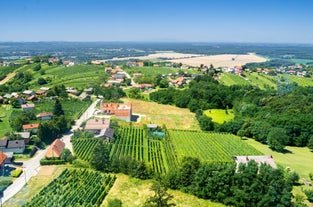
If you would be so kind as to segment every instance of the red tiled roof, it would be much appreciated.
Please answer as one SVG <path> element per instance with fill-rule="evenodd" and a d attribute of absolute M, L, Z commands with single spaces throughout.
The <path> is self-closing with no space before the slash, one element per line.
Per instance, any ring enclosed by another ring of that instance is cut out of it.
<path fill-rule="evenodd" d="M 65 143 L 59 139 L 56 139 L 49 147 L 45 155 L 45 157 L 50 158 L 51 158 L 55 157 L 60 158 L 60 157 L 65 146 Z"/>
<path fill-rule="evenodd" d="M 41 112 L 43 113 L 39 113 L 39 114 L 35 116 L 38 118 L 50 116 L 52 116 L 52 113 L 50 112 Z"/>
<path fill-rule="evenodd" d="M 25 124 L 27 125 L 23 125 L 22 127 L 24 130 L 31 129 L 37 129 L 39 126 L 39 124 Z"/>
<path fill-rule="evenodd" d="M 7 155 L 2 152 L 0 152 L 0 165 L 7 159 Z"/>

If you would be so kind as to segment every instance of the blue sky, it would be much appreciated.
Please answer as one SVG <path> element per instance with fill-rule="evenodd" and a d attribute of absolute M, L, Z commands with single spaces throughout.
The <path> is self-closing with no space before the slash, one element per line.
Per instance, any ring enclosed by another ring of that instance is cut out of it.
<path fill-rule="evenodd" d="M 290 43 L 313 43 L 313 1 L 309 0 L 192 0 L 188 1 L 180 0 L 0 0 L 0 41 L 180 41 L 203 42 L 257 42 Z"/>

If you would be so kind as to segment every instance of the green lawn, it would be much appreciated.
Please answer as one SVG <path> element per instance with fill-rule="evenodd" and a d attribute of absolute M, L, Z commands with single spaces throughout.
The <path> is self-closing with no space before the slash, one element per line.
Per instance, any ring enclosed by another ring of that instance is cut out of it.
<path fill-rule="evenodd" d="M 219 123 L 219 124 L 232 120 L 234 118 L 234 114 L 232 109 L 226 110 L 228 111 L 221 109 L 209 109 L 204 111 L 204 114 L 212 118 L 213 122 Z"/>
<path fill-rule="evenodd" d="M 219 81 L 225 85 L 227 86 L 236 85 L 250 85 L 250 82 L 246 80 L 242 77 L 241 77 L 238 75 L 227 73 L 222 73 L 219 78 Z"/>
<path fill-rule="evenodd" d="M 5 134 L 6 133 L 11 131 L 11 129 L 9 123 L 9 119 L 11 115 L 12 109 L 10 105 L 0 105 L 0 134 L 0 138 L 2 138 Z"/>
<path fill-rule="evenodd" d="M 277 85 L 275 80 L 271 79 L 270 76 L 262 74 L 260 74 L 253 72 L 255 73 L 245 73 L 246 76 L 251 85 L 254 85 L 260 88 L 261 89 L 273 88 L 276 89 Z"/>
<path fill-rule="evenodd" d="M 290 166 L 291 170 L 295 170 L 299 174 L 301 178 L 304 178 L 309 179 L 308 174 L 313 171 L 313 163 L 312 165 L 313 157 L 313 153 L 306 147 L 294 147 L 288 146 L 284 149 L 286 149 L 286 153 L 282 153 L 271 150 L 268 146 L 260 143 L 252 139 L 249 139 L 245 141 L 245 142 L 251 145 L 258 150 L 266 155 L 272 155 L 276 163 L 284 167 L 285 168 Z"/>

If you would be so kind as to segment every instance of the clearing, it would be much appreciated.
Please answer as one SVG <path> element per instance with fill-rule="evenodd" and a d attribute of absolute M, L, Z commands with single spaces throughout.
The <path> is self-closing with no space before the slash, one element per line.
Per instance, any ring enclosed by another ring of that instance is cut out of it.
<path fill-rule="evenodd" d="M 234 117 L 234 113 L 232 109 L 225 110 L 223 109 L 207 109 L 209 110 L 205 110 L 204 113 L 205 115 L 212 118 L 212 121 L 217 123 L 221 124 L 228 121 L 232 120 Z"/>
<path fill-rule="evenodd" d="M 174 106 L 168 105 L 164 105 L 152 102 L 137 100 L 133 99 L 123 98 L 123 102 L 132 104 L 132 112 L 135 114 L 140 114 L 140 125 L 144 124 L 153 123 L 157 124 L 161 126 L 165 123 L 167 128 L 170 129 L 197 130 L 200 130 L 199 126 L 194 113 L 191 112 L 187 109 L 179 108 Z"/>

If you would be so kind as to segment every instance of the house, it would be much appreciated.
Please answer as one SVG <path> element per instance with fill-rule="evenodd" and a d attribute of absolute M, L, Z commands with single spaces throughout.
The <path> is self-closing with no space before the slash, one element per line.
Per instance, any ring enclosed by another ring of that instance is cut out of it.
<path fill-rule="evenodd" d="M 52 119 L 52 115 L 54 115 L 50 112 L 43 112 L 36 115 L 37 120 L 38 119 L 43 120 L 51 120 Z"/>
<path fill-rule="evenodd" d="M 91 64 L 96 65 L 100 65 L 104 63 L 106 61 L 104 60 L 95 60 L 91 61 Z"/>
<path fill-rule="evenodd" d="M 112 72 L 112 68 L 110 67 L 106 68 L 105 67 L 105 72 L 111 74 Z"/>
<path fill-rule="evenodd" d="M 142 90 L 145 90 L 153 88 L 155 86 L 152 84 L 138 84 L 134 85 L 134 87 Z"/>
<path fill-rule="evenodd" d="M 26 124 L 21 127 L 24 129 L 22 130 L 31 132 L 36 133 L 37 132 L 39 125 L 40 124 Z"/>
<path fill-rule="evenodd" d="M 70 66 L 74 66 L 75 64 L 73 61 L 69 60 L 64 60 L 63 62 L 63 66 L 64 65 L 68 67 Z"/>
<path fill-rule="evenodd" d="M 110 141 L 114 136 L 114 130 L 111 128 L 104 128 L 106 129 L 102 129 L 98 135 L 94 137 L 98 138 L 102 137 L 100 138 L 104 138 L 107 140 L 105 141 Z"/>
<path fill-rule="evenodd" d="M 88 94 L 92 94 L 93 92 L 93 88 L 87 88 L 83 90 L 85 91 L 84 92 Z"/>
<path fill-rule="evenodd" d="M 10 140 L 9 142 L 8 140 L 7 148 L 2 151 L 6 152 L 21 153 L 23 153 L 25 149 L 25 141 L 23 140 Z"/>
<path fill-rule="evenodd" d="M 8 139 L 5 135 L 0 141 L 0 149 L 2 150 L 6 148 L 7 147 Z"/>
<path fill-rule="evenodd" d="M 27 103 L 25 99 L 18 94 L 14 95 L 14 98 L 17 99 L 17 100 L 20 105 L 25 104 Z"/>
<path fill-rule="evenodd" d="M 158 125 L 156 124 L 147 124 L 147 128 L 150 129 L 157 129 L 158 127 Z"/>
<path fill-rule="evenodd" d="M 90 99 L 90 95 L 89 95 L 85 92 L 84 92 L 80 94 L 79 97 L 81 100 L 85 100 Z"/>
<path fill-rule="evenodd" d="M 174 80 L 170 80 L 169 83 L 171 85 L 177 87 L 183 87 L 184 84 L 186 84 L 186 81 L 184 77 L 180 77 Z"/>
<path fill-rule="evenodd" d="M 7 159 L 7 155 L 4 153 L 0 151 L 0 168 L 3 168 L 6 160 Z"/>
<path fill-rule="evenodd" d="M 69 87 L 67 87 L 66 90 L 66 92 L 77 96 L 79 93 L 79 91 L 73 88 Z"/>
<path fill-rule="evenodd" d="M 110 124 L 110 119 L 100 119 L 102 120 L 94 118 L 92 119 L 90 119 L 87 121 L 84 129 L 95 134 L 100 134 L 101 130 L 103 130 L 107 128 L 109 128 Z"/>
<path fill-rule="evenodd" d="M 48 87 L 41 87 L 40 90 L 43 91 L 47 91 L 51 89 Z"/>
<path fill-rule="evenodd" d="M 37 93 L 35 94 L 39 95 L 43 95 L 47 92 L 43 90 L 39 90 L 35 92 Z"/>
<path fill-rule="evenodd" d="M 11 94 L 5 94 L 3 97 L 3 98 L 10 99 L 13 97 Z"/>
<path fill-rule="evenodd" d="M 33 101 L 37 101 L 38 100 L 37 96 L 33 95 L 29 97 L 28 100 Z"/>
<path fill-rule="evenodd" d="M 23 91 L 23 94 L 27 96 L 30 96 L 35 95 L 35 92 L 31 90 L 27 90 Z"/>
<path fill-rule="evenodd" d="M 237 165 L 236 169 L 238 169 L 238 167 L 240 163 L 247 164 L 250 160 L 254 160 L 260 167 L 261 163 L 266 164 L 271 166 L 272 168 L 277 169 L 277 167 L 274 160 L 272 156 L 271 155 L 269 156 L 235 156 L 233 157 Z"/>
<path fill-rule="evenodd" d="M 27 111 L 32 110 L 36 107 L 35 106 L 34 104 L 23 104 L 21 105 L 22 111 Z"/>
<path fill-rule="evenodd" d="M 124 73 L 119 72 L 115 74 L 114 73 L 113 78 L 114 80 L 123 79 L 124 79 L 125 75 Z"/>
<path fill-rule="evenodd" d="M 17 132 L 16 134 L 20 135 L 21 137 L 25 142 L 25 144 L 28 144 L 30 140 L 30 132 Z"/>
<path fill-rule="evenodd" d="M 54 63 L 58 63 L 59 61 L 59 59 L 55 58 L 49 58 L 48 62 L 54 64 Z"/>
<path fill-rule="evenodd" d="M 144 66 L 144 62 L 137 62 L 137 66 L 139 67 L 143 67 Z"/>
<path fill-rule="evenodd" d="M 125 121 L 131 121 L 132 113 L 132 108 L 131 104 L 110 103 L 109 103 L 103 103 L 101 107 L 102 114 L 113 115 L 117 118 L 121 119 Z"/>
<path fill-rule="evenodd" d="M 133 78 L 140 77 L 142 76 L 142 73 L 134 73 L 133 76 Z"/>
<path fill-rule="evenodd" d="M 45 156 L 47 159 L 52 158 L 58 158 L 58 160 L 61 156 L 63 150 L 65 146 L 65 143 L 59 139 L 56 139 L 49 147 L 46 152 Z"/>

